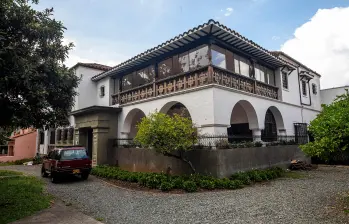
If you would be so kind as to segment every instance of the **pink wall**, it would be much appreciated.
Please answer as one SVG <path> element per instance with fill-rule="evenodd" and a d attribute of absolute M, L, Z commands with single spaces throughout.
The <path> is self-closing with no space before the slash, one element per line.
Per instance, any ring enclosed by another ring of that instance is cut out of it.
<path fill-rule="evenodd" d="M 13 161 L 22 159 L 27 158 L 33 158 L 36 154 L 36 142 L 37 132 L 34 130 L 29 132 L 25 132 L 12 138 L 15 142 L 14 143 L 14 156 L 0 156 L 0 162 Z"/>

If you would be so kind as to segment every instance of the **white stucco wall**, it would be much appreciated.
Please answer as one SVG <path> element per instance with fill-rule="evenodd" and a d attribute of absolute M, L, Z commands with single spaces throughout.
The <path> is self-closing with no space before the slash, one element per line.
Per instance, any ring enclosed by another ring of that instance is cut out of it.
<path fill-rule="evenodd" d="M 335 98 L 339 95 L 346 93 L 346 89 L 348 89 L 349 91 L 349 86 L 341 86 L 343 87 L 338 87 L 334 88 L 326 89 L 320 91 L 321 99 L 321 103 L 324 104 L 328 104 L 332 103 Z"/>
<path fill-rule="evenodd" d="M 156 110 L 160 111 L 166 105 L 171 105 L 171 102 L 179 102 L 186 106 L 190 114 L 193 121 L 200 130 L 201 134 L 221 134 L 226 133 L 226 129 L 231 125 L 231 120 L 235 123 L 245 122 L 247 116 L 232 119 L 232 112 L 234 107 L 238 102 L 245 101 L 249 102 L 250 106 L 243 106 L 247 111 L 248 120 L 255 115 L 256 121 L 253 126 L 250 121 L 250 129 L 264 129 L 264 122 L 266 111 L 270 108 L 275 107 L 282 114 L 283 125 L 278 125 L 277 129 L 286 130 L 287 135 L 294 135 L 294 123 L 309 123 L 320 111 L 310 110 L 299 105 L 293 105 L 261 97 L 255 95 L 238 92 L 226 87 L 214 86 L 216 87 L 206 88 L 184 94 L 169 96 L 154 100 L 122 107 L 122 111 L 119 116 L 119 123 L 120 137 L 127 137 L 129 131 L 127 127 L 129 122 L 125 121 L 128 114 L 133 110 L 141 109 L 146 115 Z M 242 114 L 241 110 L 238 106 L 236 114 Z"/>
<path fill-rule="evenodd" d="M 110 106 L 110 99 L 111 91 L 110 91 L 112 79 L 110 77 L 106 77 L 106 78 L 99 80 L 96 84 L 96 97 L 95 95 L 96 101 L 96 105 L 101 106 Z M 105 91 L 105 95 L 102 97 L 100 93 L 101 93 L 101 87 L 104 86 Z"/>
<path fill-rule="evenodd" d="M 97 95 L 98 91 L 97 87 L 97 83 L 92 81 L 91 78 L 92 77 L 102 72 L 102 70 L 93 69 L 91 68 L 87 68 L 82 66 L 78 66 L 75 70 L 75 74 L 79 77 L 81 76 L 81 79 L 78 88 L 78 95 L 76 98 L 75 107 L 74 105 L 74 110 L 78 110 L 84 108 L 95 105 L 97 105 Z"/>

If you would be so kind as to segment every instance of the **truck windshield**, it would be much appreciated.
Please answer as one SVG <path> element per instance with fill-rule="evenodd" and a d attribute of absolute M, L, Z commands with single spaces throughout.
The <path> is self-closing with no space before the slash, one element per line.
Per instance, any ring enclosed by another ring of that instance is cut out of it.
<path fill-rule="evenodd" d="M 71 160 L 80 159 L 84 159 L 88 158 L 87 154 L 85 149 L 74 149 L 70 150 L 62 150 L 61 153 L 61 160 Z"/>

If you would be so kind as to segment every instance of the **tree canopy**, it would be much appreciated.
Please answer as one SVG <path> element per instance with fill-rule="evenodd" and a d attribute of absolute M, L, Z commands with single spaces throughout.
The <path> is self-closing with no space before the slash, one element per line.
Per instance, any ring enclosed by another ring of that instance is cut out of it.
<path fill-rule="evenodd" d="M 151 114 L 146 117 L 142 118 L 141 122 L 137 125 L 138 131 L 135 140 L 140 143 L 143 147 L 154 150 L 158 153 L 160 153 L 166 156 L 174 157 L 183 161 L 189 164 L 194 173 L 196 171 L 189 160 L 185 159 L 183 152 L 192 149 L 193 144 L 197 143 L 197 136 L 196 129 L 193 124 L 190 118 L 183 117 L 177 114 L 170 116 L 163 113 L 156 112 Z"/>
<path fill-rule="evenodd" d="M 63 63 L 68 56 L 68 52 L 73 46 L 72 42 L 67 45 L 63 44 L 63 40 L 65 28 L 62 23 L 53 18 L 53 9 L 46 9 L 42 11 L 35 10 L 32 6 L 38 4 L 38 0 L 1 0 L 0 5 L 0 106 L 1 115 L 0 120 L 0 128 L 17 127 L 34 127 L 38 128 L 47 127 L 53 127 L 57 125 L 65 125 L 68 121 L 68 114 L 73 106 L 76 93 L 75 89 L 78 85 L 79 79 L 73 72 L 66 67 Z"/>
<path fill-rule="evenodd" d="M 322 110 L 320 114 L 310 123 L 309 130 L 314 137 L 314 141 L 300 147 L 307 154 L 311 156 L 315 156 L 321 159 L 328 160 L 334 155 L 341 152 L 345 151 L 349 151 L 349 96 L 348 92 L 342 95 L 338 96 L 334 102 L 329 105 L 322 105 Z"/>

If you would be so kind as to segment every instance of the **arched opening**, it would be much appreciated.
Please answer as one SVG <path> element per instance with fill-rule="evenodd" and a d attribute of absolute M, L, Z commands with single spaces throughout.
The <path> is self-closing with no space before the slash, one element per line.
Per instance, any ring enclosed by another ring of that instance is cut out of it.
<path fill-rule="evenodd" d="M 181 103 L 179 102 L 168 102 L 160 111 L 161 113 L 165 113 L 171 116 L 174 116 L 172 115 L 177 114 L 183 117 L 185 117 L 191 119 L 191 116 L 188 109 Z"/>
<path fill-rule="evenodd" d="M 267 109 L 264 122 L 264 130 L 262 130 L 261 135 L 262 133 L 261 140 L 264 141 L 268 142 L 273 141 L 277 141 L 278 135 L 278 130 L 284 130 L 284 124 L 282 116 L 279 110 L 274 106 L 272 106 Z"/>
<path fill-rule="evenodd" d="M 257 129 L 258 127 L 258 121 L 256 112 L 252 105 L 252 104 L 247 101 L 243 100 L 242 100 L 235 104 L 235 105 L 232 110 L 230 121 L 231 126 L 228 129 L 229 140 L 230 142 L 237 141 L 251 141 L 253 138 L 252 133 L 252 129 Z"/>
<path fill-rule="evenodd" d="M 128 133 L 128 137 L 130 138 L 134 138 L 138 132 L 137 125 L 142 119 L 145 115 L 143 111 L 137 108 L 133 109 L 127 114 L 127 115 L 124 122 L 123 132 Z"/>

